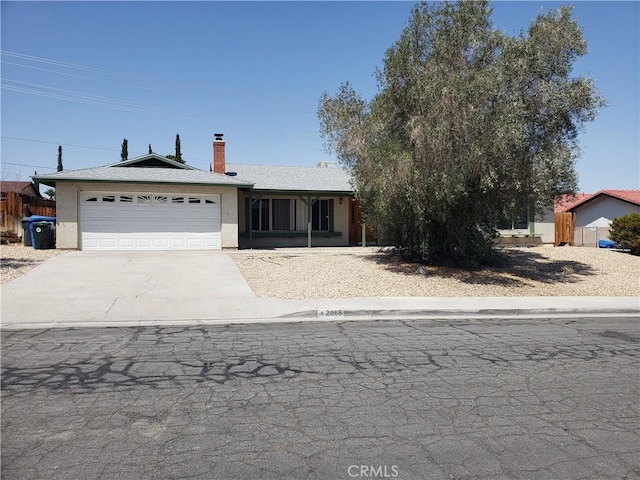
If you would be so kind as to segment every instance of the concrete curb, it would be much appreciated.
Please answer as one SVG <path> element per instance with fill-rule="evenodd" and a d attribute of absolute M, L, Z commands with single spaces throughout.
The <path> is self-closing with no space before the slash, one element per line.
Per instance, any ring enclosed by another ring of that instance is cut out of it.
<path fill-rule="evenodd" d="M 297 317 L 306 318 L 313 316 L 322 319 L 354 319 L 415 318 L 431 319 L 440 318 L 510 318 L 572 316 L 635 316 L 640 318 L 640 309 L 630 309 L 626 308 L 616 309 L 606 309 L 554 308 L 507 308 L 505 309 L 446 309 L 436 310 L 414 309 L 332 309 L 300 312 L 300 315 L 289 314 L 284 317 Z"/>
<path fill-rule="evenodd" d="M 18 324 L 0 325 L 0 330 L 10 331 L 28 329 L 89 328 L 194 326 L 192 325 L 221 325 L 317 322 L 341 322 L 401 320 L 430 320 L 435 321 L 476 320 L 553 319 L 562 318 L 566 319 L 623 317 L 640 320 L 640 309 L 626 308 L 601 309 L 587 308 L 547 308 L 463 309 L 430 310 L 422 309 L 397 309 L 305 309 L 275 316 L 216 318 L 195 318 L 150 320 L 132 319 L 92 321 L 66 321 L 32 322 Z"/>

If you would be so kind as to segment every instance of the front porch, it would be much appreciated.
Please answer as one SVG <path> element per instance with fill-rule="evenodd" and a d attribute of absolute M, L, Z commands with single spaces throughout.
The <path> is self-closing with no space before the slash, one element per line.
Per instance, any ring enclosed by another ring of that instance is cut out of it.
<path fill-rule="evenodd" d="M 344 247 L 352 245 L 362 245 L 363 232 L 366 232 L 364 246 L 373 236 L 362 221 L 361 208 L 353 196 L 342 192 L 296 192 L 244 190 L 239 192 L 239 248 L 315 247 Z"/>

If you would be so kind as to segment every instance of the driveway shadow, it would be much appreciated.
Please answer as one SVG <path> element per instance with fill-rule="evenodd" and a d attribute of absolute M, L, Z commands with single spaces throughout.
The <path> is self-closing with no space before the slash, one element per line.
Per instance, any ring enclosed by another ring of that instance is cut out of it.
<path fill-rule="evenodd" d="M 428 278 L 452 278 L 467 284 L 479 284 L 515 287 L 524 286 L 531 282 L 537 282 L 546 284 L 579 282 L 585 277 L 597 274 L 591 265 L 581 262 L 566 260 L 552 260 L 537 252 L 517 250 L 505 250 L 506 261 L 503 266 L 487 267 L 477 270 L 465 270 L 457 267 L 427 266 L 420 263 L 407 261 L 400 256 L 390 253 L 365 258 L 381 265 L 387 270 L 401 274 L 415 276 L 424 276 Z"/>
<path fill-rule="evenodd" d="M 2 269 L 9 269 L 7 270 L 17 269 L 25 266 L 34 265 L 42 262 L 30 259 L 16 258 L 4 258 L 0 264 Z"/>

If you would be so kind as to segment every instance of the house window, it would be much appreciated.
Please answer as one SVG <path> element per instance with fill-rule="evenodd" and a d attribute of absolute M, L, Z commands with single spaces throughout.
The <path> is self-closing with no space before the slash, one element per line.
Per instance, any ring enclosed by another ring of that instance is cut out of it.
<path fill-rule="evenodd" d="M 115 195 L 106 195 L 102 197 L 102 201 L 105 202 L 111 203 L 115 202 Z"/>
<path fill-rule="evenodd" d="M 330 231 L 330 215 L 329 208 L 330 200 L 316 200 L 312 205 L 312 230 L 317 231 Z"/>
<path fill-rule="evenodd" d="M 292 218 L 291 199 L 272 199 L 272 230 L 291 230 Z"/>
<path fill-rule="evenodd" d="M 498 224 L 497 228 L 503 230 L 524 230 L 529 228 L 529 210 L 524 210 L 520 215 L 515 218 L 506 218 Z"/>
<path fill-rule="evenodd" d="M 185 203 L 184 202 L 184 197 L 172 197 L 172 203 L 177 204 Z"/>
<path fill-rule="evenodd" d="M 270 199 L 259 199 L 254 201 L 253 201 L 251 206 L 252 212 L 252 230 L 257 231 L 262 231 L 269 230 L 269 207 Z"/>
<path fill-rule="evenodd" d="M 120 202 L 123 203 L 132 203 L 133 201 L 133 197 L 129 195 L 120 195 Z"/>
<path fill-rule="evenodd" d="M 271 199 L 265 198 L 250 200 L 246 198 L 246 224 L 248 229 L 250 223 L 252 231 L 295 231 L 302 226 L 297 224 L 300 220 L 306 230 L 308 215 L 304 212 L 298 212 L 298 204 L 296 199 Z M 311 215 L 312 231 L 333 232 L 333 199 L 323 199 L 314 201 L 311 208 Z M 297 218 L 299 214 L 303 214 L 301 218 Z"/>
<path fill-rule="evenodd" d="M 163 195 L 158 195 L 154 196 L 154 203 L 163 204 L 169 203 L 168 202 L 168 197 Z"/>

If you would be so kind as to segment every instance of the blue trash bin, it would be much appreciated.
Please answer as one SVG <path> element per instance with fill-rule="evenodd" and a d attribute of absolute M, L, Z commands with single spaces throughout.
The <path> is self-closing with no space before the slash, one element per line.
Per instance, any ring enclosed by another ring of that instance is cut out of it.
<path fill-rule="evenodd" d="M 50 240 L 49 244 L 52 249 L 55 245 L 55 229 L 56 217 L 45 216 L 35 215 L 31 215 L 33 216 L 23 218 L 23 222 L 28 223 L 29 229 L 29 244 L 27 245 L 25 242 L 25 246 L 34 246 L 32 247 L 37 248 L 33 240 L 34 238 L 34 223 L 39 222 L 49 222 L 51 226 L 49 230 Z"/>
<path fill-rule="evenodd" d="M 30 217 L 25 217 L 21 219 L 21 222 L 23 230 L 23 245 L 26 246 L 32 246 L 31 224 Z"/>

